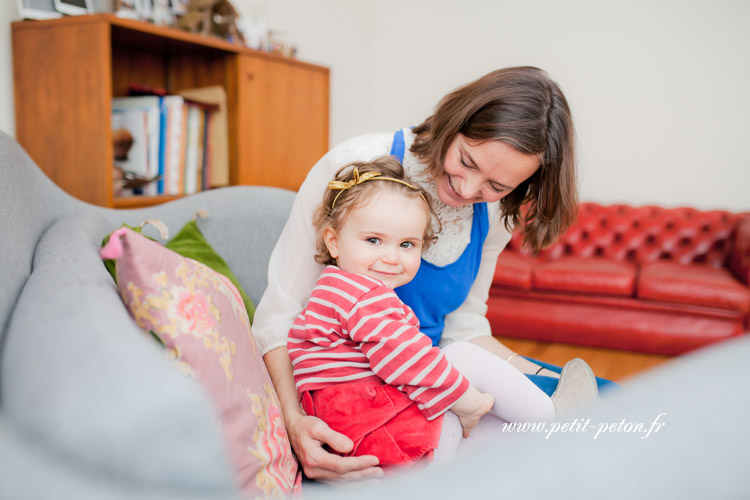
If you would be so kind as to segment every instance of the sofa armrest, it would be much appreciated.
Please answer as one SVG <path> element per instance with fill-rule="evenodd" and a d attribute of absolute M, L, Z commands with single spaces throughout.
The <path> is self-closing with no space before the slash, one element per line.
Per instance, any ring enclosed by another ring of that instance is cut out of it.
<path fill-rule="evenodd" d="M 750 217 L 746 217 L 737 224 L 734 237 L 734 243 L 729 256 L 729 267 L 732 273 L 742 282 L 747 285 L 750 284 Z"/>
<path fill-rule="evenodd" d="M 99 470 L 87 466 L 83 463 L 61 456 L 58 450 L 54 451 L 16 427 L 0 411 L 0 462 L 3 466 L 0 470 L 0 498 L 65 498 L 111 500 L 119 500 L 137 498 L 146 498 L 162 500 L 184 500 L 188 495 L 191 500 L 241 500 L 245 498 L 238 493 L 210 491 L 183 491 L 162 489 L 157 493 L 148 484 L 136 482 L 127 482 L 120 477 L 104 474 Z"/>

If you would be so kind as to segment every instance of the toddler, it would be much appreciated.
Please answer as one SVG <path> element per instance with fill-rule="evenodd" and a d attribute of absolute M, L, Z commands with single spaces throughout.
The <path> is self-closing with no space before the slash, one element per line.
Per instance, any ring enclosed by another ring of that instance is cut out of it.
<path fill-rule="evenodd" d="M 556 414 L 551 399 L 510 364 L 473 344 L 457 341 L 441 351 L 419 329 L 419 323 L 412 310 L 397 297 L 394 289 L 411 281 L 420 267 L 421 253 L 433 240 L 430 197 L 425 190 L 405 177 L 399 160 L 389 156 L 369 162 L 352 164 L 340 170 L 329 185 L 315 220 L 319 263 L 327 264 L 314 288 L 304 310 L 296 317 L 288 337 L 288 352 L 292 362 L 296 388 L 304 411 L 325 421 L 332 428 L 355 441 L 350 455 L 376 455 L 382 466 L 412 464 L 434 456 L 451 457 L 482 416 L 489 412 L 505 421 L 551 421 Z"/>

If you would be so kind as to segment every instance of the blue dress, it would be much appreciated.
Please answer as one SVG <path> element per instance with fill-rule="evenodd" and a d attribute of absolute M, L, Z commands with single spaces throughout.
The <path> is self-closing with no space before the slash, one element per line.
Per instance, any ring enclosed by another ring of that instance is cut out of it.
<path fill-rule="evenodd" d="M 486 203 L 475 203 L 473 207 L 473 217 L 470 241 L 460 257 L 454 262 L 445 266 L 438 266 L 422 259 L 420 267 L 414 279 L 410 282 L 394 290 L 399 298 L 413 309 L 420 322 L 420 328 L 432 341 L 433 345 L 438 345 L 445 327 L 445 316 L 458 308 L 466 299 L 477 276 L 481 261 L 483 245 L 489 231 L 488 209 Z M 538 375 L 526 375 L 549 396 L 554 393 L 558 382 L 557 378 Z M 395 133 L 390 154 L 403 161 L 405 146 L 403 129 Z M 562 368 L 532 359 L 530 360 L 554 372 L 560 373 Z M 608 380 L 597 378 L 600 391 L 616 384 Z"/>

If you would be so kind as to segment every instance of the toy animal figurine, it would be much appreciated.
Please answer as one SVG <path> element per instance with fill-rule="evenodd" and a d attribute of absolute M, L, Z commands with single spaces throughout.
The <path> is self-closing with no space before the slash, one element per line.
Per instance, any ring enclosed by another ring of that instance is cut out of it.
<path fill-rule="evenodd" d="M 236 10 L 229 0 L 191 0 L 187 6 L 187 12 L 178 19 L 177 26 L 190 32 L 205 35 L 214 35 L 232 41 L 244 43 L 244 38 L 241 31 L 237 27 L 237 20 L 239 16 Z"/>
<path fill-rule="evenodd" d="M 212 20 L 212 32 L 227 40 L 239 42 L 244 44 L 245 40 L 242 31 L 238 29 L 237 23 L 239 15 L 235 8 L 229 0 L 221 0 L 214 6 Z"/>
<path fill-rule="evenodd" d="M 154 181 L 162 177 L 158 175 L 151 178 L 145 177 L 123 169 L 119 162 L 127 161 L 129 152 L 134 143 L 134 139 L 131 133 L 127 129 L 119 128 L 112 131 L 114 159 L 112 174 L 114 193 L 115 197 L 123 194 L 123 190 L 128 189 L 132 189 L 134 194 L 142 194 L 144 187 Z"/>

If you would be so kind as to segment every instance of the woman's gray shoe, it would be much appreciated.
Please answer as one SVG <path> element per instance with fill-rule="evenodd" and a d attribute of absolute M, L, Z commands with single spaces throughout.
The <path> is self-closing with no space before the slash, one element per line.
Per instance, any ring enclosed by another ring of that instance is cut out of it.
<path fill-rule="evenodd" d="M 599 401 L 598 387 L 594 373 L 586 362 L 579 358 L 574 358 L 565 364 L 561 372 L 560 379 L 556 390 L 551 397 L 554 405 L 557 417 L 564 416 L 570 414 L 576 410 Z"/>

